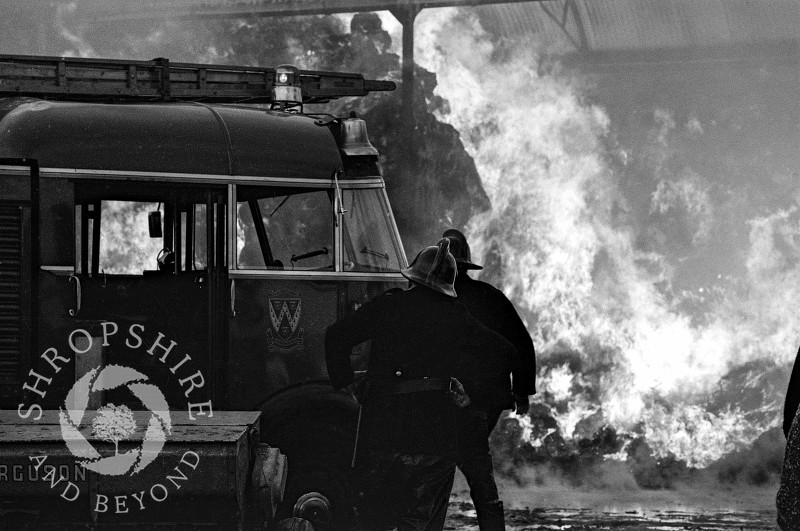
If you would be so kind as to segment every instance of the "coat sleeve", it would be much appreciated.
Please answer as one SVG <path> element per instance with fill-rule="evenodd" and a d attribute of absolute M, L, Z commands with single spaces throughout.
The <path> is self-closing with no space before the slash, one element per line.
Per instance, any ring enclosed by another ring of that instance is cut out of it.
<path fill-rule="evenodd" d="M 786 394 L 784 408 L 783 431 L 786 438 L 788 438 L 789 432 L 797 410 L 800 403 L 800 349 L 798 352 L 793 368 Z"/>
<path fill-rule="evenodd" d="M 532 395 L 536 393 L 536 366 L 535 349 L 531 336 L 522 320 L 511 302 L 500 292 L 504 302 L 502 306 L 503 310 L 502 329 L 498 331 L 502 336 L 509 340 L 518 352 L 518 357 L 512 369 L 512 390 L 515 395 Z"/>
<path fill-rule="evenodd" d="M 369 339 L 374 337 L 375 324 L 379 321 L 379 315 L 382 309 L 380 302 L 375 301 L 366 304 L 351 314 L 339 320 L 328 327 L 325 336 L 325 344 L 326 362 L 329 378 L 334 389 L 343 389 L 352 383 L 355 378 L 350 359 L 353 347 Z"/>
<path fill-rule="evenodd" d="M 507 380 L 509 372 L 520 363 L 519 355 L 514 345 L 501 335 L 485 326 L 479 321 L 466 314 L 466 329 L 470 331 L 463 337 L 465 352 L 469 355 L 472 366 L 471 373 L 480 380 L 487 381 Z M 469 382 L 474 378 L 468 377 Z"/>
<path fill-rule="evenodd" d="M 785 448 L 783 465 L 778 492 L 776 498 L 777 514 L 779 527 L 784 531 L 800 529 L 800 465 L 800 425 L 800 415 L 793 418 L 794 428 L 789 430 L 787 443 Z"/>

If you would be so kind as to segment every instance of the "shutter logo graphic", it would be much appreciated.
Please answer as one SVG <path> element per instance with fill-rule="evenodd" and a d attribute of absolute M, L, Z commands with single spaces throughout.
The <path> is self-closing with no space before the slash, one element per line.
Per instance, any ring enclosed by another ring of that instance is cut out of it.
<path fill-rule="evenodd" d="M 154 385 L 147 382 L 147 376 L 131 368 L 118 365 L 108 365 L 99 370 L 94 368 L 77 380 L 67 395 L 64 406 L 59 412 L 61 432 L 67 447 L 84 467 L 100 474 L 115 476 L 136 474 L 153 462 L 164 447 L 167 435 L 171 433 L 171 418 L 166 400 L 162 392 Z M 120 454 L 118 444 L 138 430 L 133 412 L 127 407 L 110 404 L 99 409 L 93 419 L 85 418 L 91 393 L 115 389 L 124 386 L 149 410 L 150 415 L 141 444 Z M 81 431 L 88 431 L 89 425 L 93 434 L 97 439 L 113 442 L 115 447 L 114 455 L 102 456 Z"/>

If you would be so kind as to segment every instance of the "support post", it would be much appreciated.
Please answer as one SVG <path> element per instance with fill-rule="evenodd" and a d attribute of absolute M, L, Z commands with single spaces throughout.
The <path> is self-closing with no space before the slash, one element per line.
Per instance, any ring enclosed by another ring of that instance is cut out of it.
<path fill-rule="evenodd" d="M 403 27 L 402 38 L 402 66 L 401 107 L 402 120 L 401 129 L 401 140 L 403 147 L 404 158 L 407 165 L 407 169 L 413 172 L 417 169 L 417 163 L 415 106 L 414 41 L 414 25 L 415 19 L 421 8 L 415 5 L 406 5 L 391 9 L 393 14 Z"/>

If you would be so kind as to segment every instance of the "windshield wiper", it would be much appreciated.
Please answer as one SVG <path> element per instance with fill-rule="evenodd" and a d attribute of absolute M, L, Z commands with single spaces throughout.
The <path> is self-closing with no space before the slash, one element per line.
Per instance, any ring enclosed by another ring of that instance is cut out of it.
<path fill-rule="evenodd" d="M 281 202 L 272 212 L 268 217 L 271 218 L 288 200 L 291 196 L 292 195 L 287 195 Z"/>
<path fill-rule="evenodd" d="M 370 249 L 365 246 L 359 251 L 363 254 L 367 254 L 385 259 L 387 262 L 390 258 L 390 257 L 388 253 L 384 253 Z"/>
<path fill-rule="evenodd" d="M 310 258 L 321 255 L 327 255 L 329 251 L 327 247 L 323 247 L 318 250 L 312 251 L 299 255 L 292 255 L 290 259 L 292 263 L 302 260 Z"/>

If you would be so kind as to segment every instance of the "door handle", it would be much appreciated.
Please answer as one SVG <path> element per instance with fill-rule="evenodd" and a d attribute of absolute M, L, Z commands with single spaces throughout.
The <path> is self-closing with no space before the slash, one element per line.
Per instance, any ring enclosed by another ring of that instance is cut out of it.
<path fill-rule="evenodd" d="M 81 298 L 82 294 L 81 285 L 80 281 L 78 277 L 74 275 L 70 275 L 69 279 L 71 283 L 73 279 L 76 283 L 76 309 L 69 309 L 69 316 L 77 316 L 80 311 L 81 307 Z"/>
<path fill-rule="evenodd" d="M 235 279 L 231 279 L 230 286 L 230 299 L 231 317 L 235 317 L 236 315 L 235 304 Z"/>

